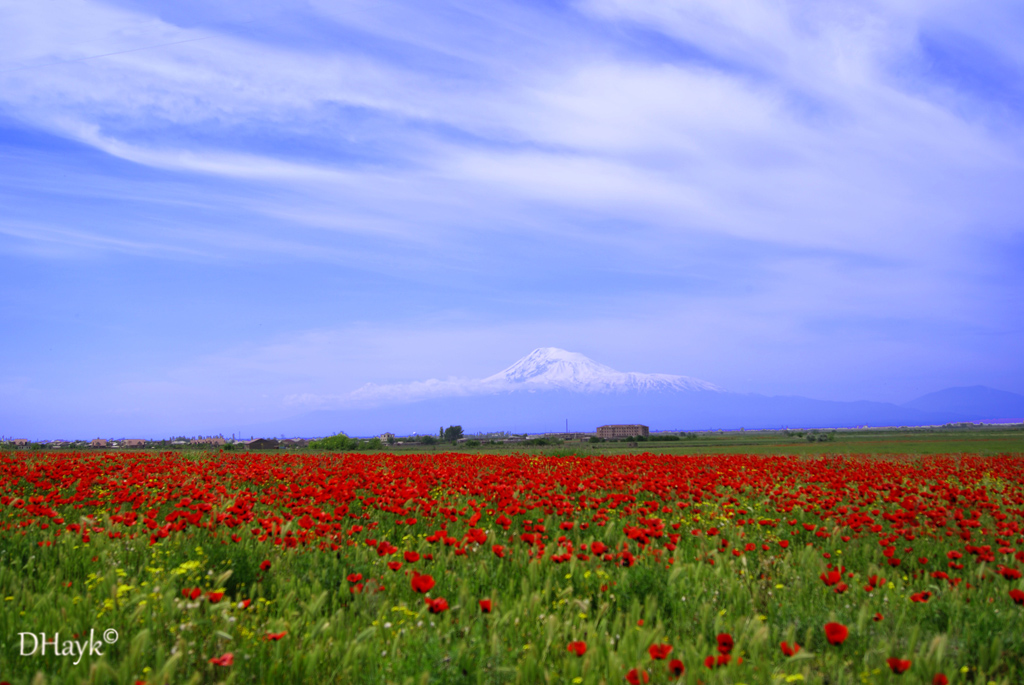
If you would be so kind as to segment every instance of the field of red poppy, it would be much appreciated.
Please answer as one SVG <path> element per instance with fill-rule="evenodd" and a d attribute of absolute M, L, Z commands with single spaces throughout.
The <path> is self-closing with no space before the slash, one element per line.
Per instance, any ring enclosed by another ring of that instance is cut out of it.
<path fill-rule="evenodd" d="M 609 455 L 587 457 L 434 453 L 433 454 L 0 454 L 0 683 L 146 682 L 543 683 L 1024 683 L 1024 458 L 1009 456 L 838 457 Z"/>

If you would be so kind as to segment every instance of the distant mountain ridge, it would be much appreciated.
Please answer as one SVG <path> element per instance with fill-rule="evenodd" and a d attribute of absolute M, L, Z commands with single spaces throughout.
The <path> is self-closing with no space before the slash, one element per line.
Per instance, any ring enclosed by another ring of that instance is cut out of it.
<path fill-rule="evenodd" d="M 719 388 L 708 382 L 684 376 L 630 372 L 624 373 L 594 361 L 582 354 L 551 347 L 537 348 L 502 371 L 482 379 L 451 378 L 447 380 L 434 379 L 403 384 L 378 385 L 370 383 L 358 389 L 345 398 L 337 398 L 341 404 L 356 407 L 415 402 L 431 399 L 559 390 L 580 393 L 610 393 L 663 391 L 684 392 L 704 391 L 719 392 Z"/>
<path fill-rule="evenodd" d="M 713 384 L 686 376 L 629 372 L 623 373 L 594 361 L 582 354 L 551 347 L 544 347 L 535 350 L 504 370 L 482 380 L 486 385 L 511 391 L 524 389 L 565 390 L 583 392 L 662 391 L 666 390 L 687 391 L 720 391 Z"/>
<path fill-rule="evenodd" d="M 367 385 L 337 400 L 340 406 L 305 413 L 288 419 L 245 428 L 253 434 L 318 436 L 344 431 L 351 435 L 395 434 L 433 433 L 439 425 L 461 424 L 465 431 L 557 432 L 564 430 L 592 433 L 597 426 L 610 423 L 641 423 L 655 430 L 687 430 L 817 428 L 938 425 L 959 422 L 1024 418 L 1024 396 L 984 387 L 952 388 L 925 395 L 902 405 L 867 401 L 843 402 L 729 392 L 703 380 L 680 375 L 621 372 L 574 352 L 551 347 L 538 348 L 500 372 L 482 379 L 430 380 L 404 384 Z"/>
<path fill-rule="evenodd" d="M 963 416 L 962 421 L 979 420 L 1014 419 L 1024 418 L 1024 395 L 994 389 L 983 386 L 949 388 L 922 396 L 901 406 L 927 412 L 956 414 Z"/>

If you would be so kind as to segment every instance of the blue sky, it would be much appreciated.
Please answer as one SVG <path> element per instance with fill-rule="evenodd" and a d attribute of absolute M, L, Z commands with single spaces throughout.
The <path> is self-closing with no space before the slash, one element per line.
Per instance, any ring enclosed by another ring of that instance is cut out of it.
<path fill-rule="evenodd" d="M 216 433 L 325 406 L 362 385 L 490 375 L 542 345 L 577 351 L 619 370 L 689 375 L 733 391 L 902 402 L 950 386 L 979 384 L 1024 393 L 1024 286 L 1024 6 L 1010 1 L 770 2 L 707 0 L 588 0 L 580 2 L 225 2 L 52 0 L 44 3 L 0 2 L 0 318 L 0 432 L 25 438 Z"/>

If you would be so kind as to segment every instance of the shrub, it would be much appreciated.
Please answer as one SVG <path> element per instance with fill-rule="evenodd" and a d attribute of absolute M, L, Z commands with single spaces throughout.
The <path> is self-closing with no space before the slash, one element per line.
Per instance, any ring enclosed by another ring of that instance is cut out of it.
<path fill-rule="evenodd" d="M 342 432 L 341 433 L 309 442 L 309 447 L 313 449 L 317 449 L 337 451 L 353 450 L 357 449 L 359 445 L 359 441 L 349 437 Z"/>

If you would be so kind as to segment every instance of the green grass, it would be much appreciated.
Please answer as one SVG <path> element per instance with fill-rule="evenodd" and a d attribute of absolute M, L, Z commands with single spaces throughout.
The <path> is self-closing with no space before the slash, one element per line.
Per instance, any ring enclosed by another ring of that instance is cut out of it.
<path fill-rule="evenodd" d="M 456 446 L 460 452 L 485 454 L 525 452 L 554 455 L 640 454 L 644 452 L 669 455 L 732 454 L 818 456 L 832 455 L 971 454 L 990 456 L 1001 454 L 1024 454 L 1024 426 L 973 425 L 917 428 L 886 428 L 823 430 L 815 434 L 834 435 L 834 440 L 809 442 L 805 435 L 810 431 L 716 431 L 691 433 L 697 437 L 675 441 L 640 441 L 634 446 L 628 442 L 607 442 L 603 443 L 571 442 L 546 447 L 528 446 L 512 443 L 504 445 Z M 445 452 L 454 448 L 449 443 L 429 446 L 409 444 L 386 446 L 383 451 L 399 453 Z"/>
<path fill-rule="evenodd" d="M 543 453 L 614 454 L 649 452 L 659 454 L 736 454 L 822 456 L 826 455 L 963 454 L 994 455 L 1024 453 L 1024 427 L 980 427 L 970 430 L 940 429 L 865 429 L 836 431 L 832 442 L 808 442 L 804 436 L 788 435 L 783 431 L 706 432 L 696 433 L 696 439 L 684 439 L 677 442 L 644 441 L 632 446 L 627 442 L 567 444 L 545 448 L 529 448 L 533 452 Z M 493 446 L 465 450 L 483 452 L 523 450 L 512 445 L 497 448 Z M 827 435 L 832 431 L 820 431 Z"/>

